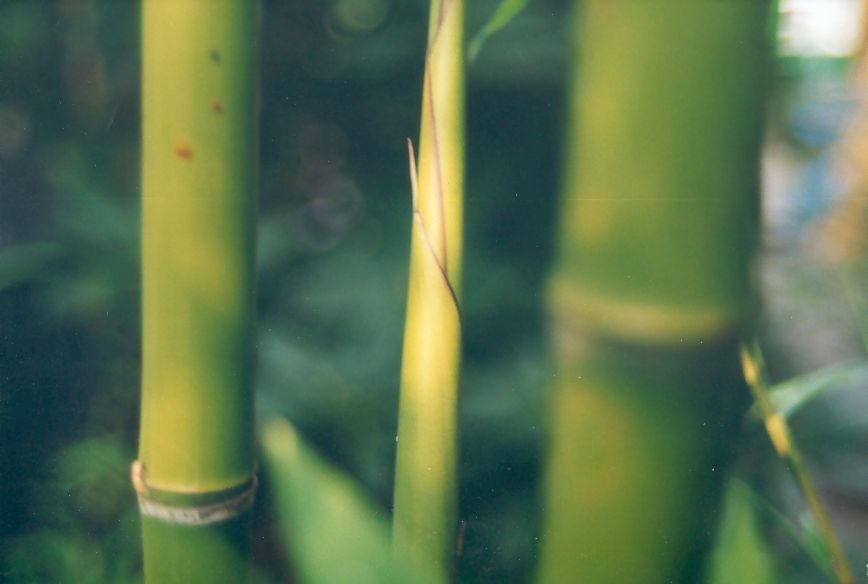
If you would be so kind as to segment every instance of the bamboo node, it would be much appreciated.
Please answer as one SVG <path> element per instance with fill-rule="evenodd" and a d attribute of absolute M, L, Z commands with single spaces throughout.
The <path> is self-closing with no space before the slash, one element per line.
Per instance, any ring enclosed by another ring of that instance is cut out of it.
<path fill-rule="evenodd" d="M 137 495 L 146 497 L 149 492 L 145 478 L 145 467 L 139 460 L 135 460 L 131 466 L 131 481 Z"/>
<path fill-rule="evenodd" d="M 148 487 L 146 480 L 146 467 L 137 459 L 131 465 L 131 480 L 137 494 L 139 510 L 142 516 L 152 518 L 175 525 L 202 526 L 226 521 L 249 511 L 253 506 L 258 485 L 258 480 L 255 474 L 244 484 L 220 491 L 203 493 L 168 493 L 178 501 L 169 502 L 156 499 L 157 493 Z M 203 500 L 208 501 L 199 505 L 194 503 Z M 185 500 L 190 504 L 184 504 Z"/>

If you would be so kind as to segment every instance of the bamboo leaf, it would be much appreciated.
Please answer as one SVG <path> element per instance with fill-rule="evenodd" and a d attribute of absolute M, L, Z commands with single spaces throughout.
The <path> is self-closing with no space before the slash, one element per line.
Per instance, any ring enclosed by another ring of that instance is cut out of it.
<path fill-rule="evenodd" d="M 804 546 L 817 566 L 831 581 L 835 581 L 834 559 L 830 553 L 822 532 L 818 525 L 808 517 L 804 517 L 800 523 L 804 540 Z"/>
<path fill-rule="evenodd" d="M 724 509 L 716 548 L 712 557 L 710 584 L 728 584 L 736 582 L 749 582 L 753 584 L 772 584 L 775 580 L 774 576 L 775 570 L 768 548 L 759 528 L 754 506 L 747 487 L 738 481 L 732 481 L 727 485 L 724 497 Z"/>
<path fill-rule="evenodd" d="M 791 539 L 790 540 L 806 555 L 811 559 L 820 572 L 833 577 L 830 565 L 829 554 L 824 544 L 818 547 L 810 542 L 808 532 L 788 517 L 767 499 L 744 482 L 738 481 L 738 485 L 741 490 L 741 495 L 750 502 L 757 515 L 769 520 Z"/>
<path fill-rule="evenodd" d="M 526 6 L 528 0 L 502 0 L 490 19 L 474 37 L 469 46 L 469 61 L 474 62 L 482 47 L 488 39 L 505 26 Z"/>
<path fill-rule="evenodd" d="M 868 375 L 868 359 L 857 359 L 835 364 L 804 375 L 795 377 L 773 386 L 770 391 L 770 397 L 776 409 L 786 417 L 790 417 L 810 402 L 828 392 L 846 387 L 847 382 L 860 377 Z M 759 419 L 760 413 L 758 408 L 755 404 L 751 410 L 751 415 Z"/>
<path fill-rule="evenodd" d="M 312 584 L 339 582 L 369 583 L 430 582 L 427 571 L 411 565 L 406 558 L 399 558 L 392 553 L 387 518 L 364 495 L 351 479 L 327 463 L 302 440 L 292 425 L 282 419 L 274 419 L 264 424 L 262 439 L 266 467 L 273 484 L 269 490 L 275 499 L 279 529 L 290 558 L 299 571 L 300 582 Z"/>

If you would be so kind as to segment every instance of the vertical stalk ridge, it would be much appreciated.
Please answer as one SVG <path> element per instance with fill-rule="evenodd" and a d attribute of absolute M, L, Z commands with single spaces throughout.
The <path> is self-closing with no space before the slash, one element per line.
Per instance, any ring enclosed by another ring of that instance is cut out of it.
<path fill-rule="evenodd" d="M 248 572 L 246 516 L 256 488 L 253 431 L 252 346 L 254 326 L 254 250 L 257 139 L 256 120 L 257 53 L 256 48 L 257 4 L 246 0 L 143 0 L 142 9 L 142 321 L 143 331 L 142 400 L 139 457 L 133 467 L 133 482 L 142 504 L 146 580 L 150 582 L 209 581 L 244 581 Z"/>
<path fill-rule="evenodd" d="M 456 525 L 457 402 L 461 339 L 460 292 L 464 166 L 464 107 L 463 2 L 459 0 L 432 0 L 424 79 L 418 172 L 410 143 L 411 175 L 413 190 L 413 218 L 407 312 L 403 350 L 394 505 L 393 542 L 395 550 L 432 566 L 443 582 L 449 573 Z"/>
<path fill-rule="evenodd" d="M 583 0 L 575 20 L 582 49 L 575 54 L 559 248 L 549 292 L 554 351 L 554 378 L 550 405 L 552 421 L 546 476 L 543 539 L 538 577 L 541 582 L 616 582 L 620 584 L 696 580 L 702 570 L 709 523 L 714 517 L 726 453 L 725 439 L 739 421 L 739 399 L 746 394 L 738 363 L 738 342 L 756 305 L 749 277 L 758 221 L 758 167 L 766 67 L 768 2 L 764 0 L 635 1 Z"/>

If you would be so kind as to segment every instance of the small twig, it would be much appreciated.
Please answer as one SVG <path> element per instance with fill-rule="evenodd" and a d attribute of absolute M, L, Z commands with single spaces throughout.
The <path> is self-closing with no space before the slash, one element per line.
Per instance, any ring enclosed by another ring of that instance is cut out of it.
<path fill-rule="evenodd" d="M 854 584 L 854 579 L 846 560 L 840 541 L 836 534 L 818 494 L 816 487 L 792 438 L 786 418 L 775 406 L 770 395 L 765 370 L 765 364 L 755 340 L 750 350 L 744 343 L 741 347 L 741 358 L 745 379 L 761 412 L 768 435 L 779 457 L 783 459 L 795 477 L 813 515 L 823 540 L 830 555 L 835 576 L 840 584 Z"/>

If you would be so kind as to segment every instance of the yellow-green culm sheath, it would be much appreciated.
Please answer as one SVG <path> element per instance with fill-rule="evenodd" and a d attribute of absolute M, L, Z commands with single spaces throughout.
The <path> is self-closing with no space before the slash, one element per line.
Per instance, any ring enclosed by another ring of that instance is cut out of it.
<path fill-rule="evenodd" d="M 549 300 L 554 338 L 554 374 L 539 580 L 545 582 L 627 583 L 700 582 L 705 544 L 713 530 L 727 437 L 735 432 L 747 391 L 740 375 L 737 344 L 749 322 L 755 303 L 750 280 L 750 264 L 757 237 L 759 157 L 768 47 L 767 17 L 770 7 L 766 0 L 588 0 L 578 3 L 574 78 L 571 87 L 565 185 L 557 263 L 551 282 Z"/>
<path fill-rule="evenodd" d="M 459 303 L 462 244 L 462 214 L 464 171 L 464 99 L 463 4 L 462 0 L 432 0 L 425 72 L 417 178 L 411 149 L 411 166 L 413 177 L 413 219 L 407 313 L 403 352 L 396 471 L 393 538 L 396 552 L 409 554 L 433 567 L 445 580 L 455 539 L 456 511 L 456 416 L 461 327 Z"/>
<path fill-rule="evenodd" d="M 246 518 L 256 488 L 253 437 L 252 358 L 256 163 L 256 3 L 249 0 L 142 0 L 142 284 L 143 363 L 142 368 L 142 404 L 139 458 L 133 466 L 133 479 L 142 512 L 146 582 L 244 582 L 249 569 Z"/>

